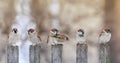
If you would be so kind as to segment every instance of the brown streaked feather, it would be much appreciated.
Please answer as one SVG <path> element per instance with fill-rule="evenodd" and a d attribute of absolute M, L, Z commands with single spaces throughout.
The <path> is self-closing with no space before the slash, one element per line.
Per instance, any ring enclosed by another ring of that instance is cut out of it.
<path fill-rule="evenodd" d="M 102 31 L 99 35 L 99 37 L 103 35 L 101 34 L 105 33 Z"/>
<path fill-rule="evenodd" d="M 34 29 L 30 29 L 27 31 L 33 33 L 35 30 Z"/>
<path fill-rule="evenodd" d="M 38 37 L 40 41 L 42 41 L 39 35 L 36 37 Z"/>
<path fill-rule="evenodd" d="M 68 37 L 64 35 L 59 34 L 55 36 L 57 37 L 56 38 L 64 40 L 68 40 Z"/>
<path fill-rule="evenodd" d="M 105 30 L 107 32 L 111 32 L 111 28 L 108 26 L 107 26 L 104 28 L 102 29 Z"/>

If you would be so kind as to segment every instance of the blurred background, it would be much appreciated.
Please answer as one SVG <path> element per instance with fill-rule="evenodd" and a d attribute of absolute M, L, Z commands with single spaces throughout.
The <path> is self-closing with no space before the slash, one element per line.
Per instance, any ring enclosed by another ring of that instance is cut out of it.
<path fill-rule="evenodd" d="M 59 28 L 60 31 L 69 35 L 71 41 L 64 43 L 63 56 L 63 63 L 75 63 L 76 61 L 76 42 L 75 37 L 76 31 L 80 28 L 84 29 L 87 37 L 88 43 L 89 41 L 91 42 L 87 44 L 89 45 L 89 53 L 87 53 L 90 54 L 89 58 L 92 54 L 92 56 L 89 60 L 88 59 L 89 63 L 98 63 L 98 59 L 96 55 L 94 54 L 98 54 L 97 51 L 98 48 L 94 45 L 90 45 L 96 43 L 97 43 L 98 39 L 99 32 L 101 32 L 101 29 L 105 27 L 105 26 L 109 26 L 112 30 L 112 38 L 110 42 L 111 48 L 111 54 L 113 63 L 120 63 L 120 42 L 119 44 L 120 38 L 120 29 L 119 31 L 120 25 L 120 4 L 120 0 L 58 0 L 59 5 L 59 12 L 55 15 L 52 14 L 50 10 L 50 7 L 52 3 L 55 0 L 32 0 L 31 5 L 30 3 L 31 10 L 31 14 L 34 19 L 34 23 L 35 21 L 37 24 L 37 29 L 44 43 L 43 44 L 42 51 L 41 56 L 42 54 L 41 61 L 43 63 L 49 63 L 50 61 L 49 55 L 50 55 L 48 51 L 51 49 L 44 47 L 46 46 L 47 36 L 49 32 L 50 29 L 54 27 Z M 5 55 L 6 51 L 6 47 L 8 43 L 8 41 L 7 41 L 10 28 L 15 18 L 16 14 L 15 7 L 14 9 L 15 4 L 15 0 L 0 0 L 0 63 L 5 63 L 6 61 L 6 57 Z M 93 48 L 94 50 L 94 51 L 92 50 Z M 56 19 L 55 21 L 53 20 Z M 69 52 L 71 53 L 68 53 Z"/>

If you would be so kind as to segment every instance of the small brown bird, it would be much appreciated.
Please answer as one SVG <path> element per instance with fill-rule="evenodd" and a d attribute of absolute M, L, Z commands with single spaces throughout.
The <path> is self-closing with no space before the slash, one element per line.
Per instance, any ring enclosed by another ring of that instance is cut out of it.
<path fill-rule="evenodd" d="M 111 31 L 109 27 L 107 27 L 103 29 L 99 36 L 99 42 L 102 43 L 106 43 L 110 41 L 111 37 Z"/>
<path fill-rule="evenodd" d="M 14 45 L 12 46 L 17 46 L 16 43 L 21 40 L 19 39 L 21 38 L 19 34 L 18 33 L 18 29 L 16 28 L 14 28 L 10 31 L 8 39 L 9 44 Z"/>
<path fill-rule="evenodd" d="M 38 35 L 36 30 L 34 29 L 29 29 L 28 32 L 28 41 L 29 39 L 32 43 L 32 45 L 42 44 L 41 43 L 42 41 L 39 35 Z"/>
<path fill-rule="evenodd" d="M 52 43 L 50 44 L 55 45 L 56 45 L 60 43 L 61 42 L 63 42 L 70 39 L 67 38 L 69 37 L 63 34 L 60 34 L 58 30 L 54 28 L 55 29 L 51 29 L 50 32 L 50 33 L 48 37 L 47 42 L 48 44 L 48 40 L 51 39 L 50 43 L 51 41 Z"/>
<path fill-rule="evenodd" d="M 78 29 L 76 36 L 78 43 L 83 44 L 84 43 L 85 44 L 86 43 L 85 34 L 83 29 Z"/>

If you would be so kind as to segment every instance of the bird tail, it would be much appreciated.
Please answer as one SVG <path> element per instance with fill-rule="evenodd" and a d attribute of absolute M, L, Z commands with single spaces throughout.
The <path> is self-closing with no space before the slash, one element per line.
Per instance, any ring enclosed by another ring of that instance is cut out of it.
<path fill-rule="evenodd" d="M 69 40 L 68 36 L 67 38 L 66 36 L 66 40 Z"/>

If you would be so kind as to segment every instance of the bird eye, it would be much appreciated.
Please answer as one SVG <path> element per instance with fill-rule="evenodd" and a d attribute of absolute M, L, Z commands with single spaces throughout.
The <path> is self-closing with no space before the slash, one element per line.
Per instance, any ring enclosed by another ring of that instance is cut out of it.
<path fill-rule="evenodd" d="M 110 33 L 112 31 L 109 29 L 105 29 L 106 32 Z"/>
<path fill-rule="evenodd" d="M 29 29 L 28 32 L 32 33 L 36 30 L 33 29 Z"/>
<path fill-rule="evenodd" d="M 18 29 L 17 31 L 17 28 L 14 28 L 12 31 L 12 32 L 17 33 Z"/>

